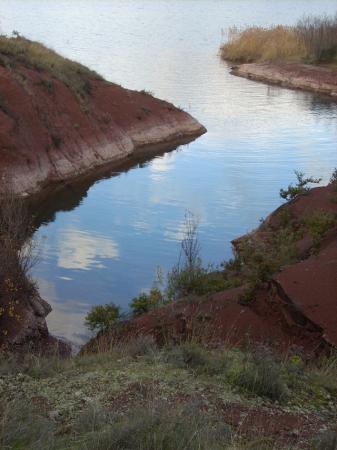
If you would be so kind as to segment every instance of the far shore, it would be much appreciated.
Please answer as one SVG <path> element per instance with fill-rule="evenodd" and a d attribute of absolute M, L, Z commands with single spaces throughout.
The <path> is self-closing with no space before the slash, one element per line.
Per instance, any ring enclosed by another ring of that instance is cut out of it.
<path fill-rule="evenodd" d="M 328 96 L 337 101 L 337 67 L 331 67 L 300 64 L 280 63 L 245 63 L 247 64 L 236 65 L 231 68 L 231 73 L 234 75 L 254 80 L 294 89 L 299 89 L 313 92 L 319 94 Z"/>

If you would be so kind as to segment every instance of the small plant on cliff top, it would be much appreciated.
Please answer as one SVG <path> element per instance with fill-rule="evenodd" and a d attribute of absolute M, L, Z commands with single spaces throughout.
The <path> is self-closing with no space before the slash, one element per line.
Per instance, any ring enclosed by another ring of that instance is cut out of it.
<path fill-rule="evenodd" d="M 287 189 L 280 189 L 280 197 L 288 201 L 296 198 L 299 194 L 304 194 L 310 190 L 308 184 L 316 184 L 320 183 L 322 179 L 320 178 L 309 177 L 305 177 L 305 173 L 298 171 L 294 171 L 298 182 L 294 185 L 290 184 Z"/>
<path fill-rule="evenodd" d="M 184 232 L 184 236 L 181 242 L 181 249 L 178 263 L 176 264 L 168 274 L 167 293 L 169 300 L 175 300 L 191 294 L 201 294 L 203 283 L 208 272 L 207 269 L 203 268 L 200 256 L 200 244 L 198 238 L 198 222 L 190 211 L 185 212 Z"/>
<path fill-rule="evenodd" d="M 161 292 L 158 288 L 152 288 L 149 294 L 143 293 L 134 298 L 130 304 L 130 306 L 135 316 L 140 315 L 158 307 L 159 305 L 163 303 L 163 296 Z"/>
<path fill-rule="evenodd" d="M 336 225 L 336 217 L 333 213 L 324 211 L 314 211 L 312 214 L 304 218 L 304 223 L 313 239 L 315 247 L 319 246 L 321 240 L 326 233 L 330 229 Z"/>
<path fill-rule="evenodd" d="M 336 185 L 336 189 L 337 187 L 337 168 L 335 168 L 330 178 L 330 184 Z"/>
<path fill-rule="evenodd" d="M 112 303 L 104 305 L 97 305 L 93 307 L 87 315 L 85 319 L 85 325 L 92 331 L 101 331 L 109 329 L 120 317 L 120 308 L 116 305 Z"/>

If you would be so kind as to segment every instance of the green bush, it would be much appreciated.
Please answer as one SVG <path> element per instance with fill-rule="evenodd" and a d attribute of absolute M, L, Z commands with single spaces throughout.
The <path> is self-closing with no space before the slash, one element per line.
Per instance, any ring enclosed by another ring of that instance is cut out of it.
<path fill-rule="evenodd" d="M 288 201 L 293 199 L 297 197 L 298 195 L 307 193 L 310 189 L 309 184 L 317 184 L 321 182 L 321 178 L 305 177 L 305 173 L 298 171 L 294 171 L 298 182 L 294 185 L 290 184 L 287 189 L 280 189 L 280 197 Z"/>
<path fill-rule="evenodd" d="M 207 275 L 207 270 L 203 268 L 200 261 L 193 266 L 186 265 L 182 267 L 178 265 L 174 266 L 168 274 L 167 291 L 168 298 L 171 300 L 176 300 L 185 297 L 190 294 L 199 295 L 204 294 L 204 283 L 206 279 Z"/>
<path fill-rule="evenodd" d="M 85 321 L 85 325 L 92 331 L 103 331 L 108 329 L 119 319 L 120 315 L 120 307 L 112 303 L 111 303 L 104 305 L 98 305 L 94 306 L 86 316 Z"/>
<path fill-rule="evenodd" d="M 290 226 L 274 231 L 270 230 L 268 239 L 254 238 L 248 237 L 241 240 L 236 249 L 235 260 L 228 265 L 224 267 L 226 277 L 226 270 L 229 277 L 233 277 L 233 270 L 235 267 L 234 280 L 241 279 L 241 285 L 246 284 L 246 290 L 241 296 L 241 302 L 246 305 L 253 300 L 257 289 L 270 280 L 273 274 L 277 272 L 283 266 L 294 263 L 297 258 L 296 242 L 300 236 Z"/>
<path fill-rule="evenodd" d="M 134 316 L 138 316 L 158 307 L 163 303 L 163 297 L 161 291 L 156 288 L 152 288 L 149 294 L 143 293 L 133 299 L 130 305 Z"/>
<path fill-rule="evenodd" d="M 332 184 L 336 185 L 337 188 L 337 168 L 335 168 L 330 178 L 330 184 Z"/>

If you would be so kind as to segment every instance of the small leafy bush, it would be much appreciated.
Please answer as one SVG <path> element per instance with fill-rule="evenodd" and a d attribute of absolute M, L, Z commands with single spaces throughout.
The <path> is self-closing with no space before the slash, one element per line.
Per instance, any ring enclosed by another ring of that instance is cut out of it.
<path fill-rule="evenodd" d="M 174 266 L 168 274 L 167 292 L 169 300 L 174 300 L 179 299 L 191 294 L 197 295 L 201 295 L 205 292 L 204 283 L 206 280 L 207 274 L 207 270 L 203 268 L 200 260 L 196 265 L 192 266 Z"/>
<path fill-rule="evenodd" d="M 169 301 L 176 300 L 191 295 L 203 295 L 208 293 L 217 292 L 226 289 L 228 285 L 221 272 L 216 272 L 212 266 L 204 267 L 200 255 L 201 248 L 198 237 L 198 223 L 192 213 L 187 211 L 185 215 L 185 221 L 184 225 L 185 231 L 184 236 L 181 242 L 181 250 L 178 262 L 167 275 L 167 283 L 166 296 Z"/>
<path fill-rule="evenodd" d="M 149 294 L 143 293 L 133 299 L 130 305 L 134 316 L 138 316 L 158 307 L 163 303 L 163 296 L 160 290 L 156 288 L 152 288 Z"/>
<path fill-rule="evenodd" d="M 335 168 L 330 178 L 330 184 L 336 185 L 335 186 L 337 190 L 337 168 Z"/>
<path fill-rule="evenodd" d="M 293 199 L 297 197 L 298 195 L 307 193 L 310 189 L 309 184 L 316 184 L 320 183 L 322 179 L 320 178 L 309 177 L 305 177 L 305 173 L 298 171 L 294 171 L 298 182 L 294 185 L 290 184 L 287 189 L 280 189 L 280 197 L 288 201 Z"/>
<path fill-rule="evenodd" d="M 97 305 L 93 307 L 87 315 L 85 319 L 85 325 L 92 331 L 104 331 L 108 329 L 119 319 L 120 315 L 120 307 L 112 303 L 111 303 L 104 305 Z"/>

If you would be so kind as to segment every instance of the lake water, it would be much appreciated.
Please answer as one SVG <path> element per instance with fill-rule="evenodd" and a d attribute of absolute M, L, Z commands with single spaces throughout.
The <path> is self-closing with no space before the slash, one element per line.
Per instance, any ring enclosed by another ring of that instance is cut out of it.
<path fill-rule="evenodd" d="M 260 219 L 281 203 L 278 190 L 294 180 L 293 170 L 300 169 L 309 175 L 322 176 L 325 183 L 337 162 L 337 105 L 311 94 L 273 87 L 234 77 L 229 74 L 228 65 L 220 60 L 217 51 L 230 25 L 293 23 L 304 14 L 336 13 L 336 0 L 0 0 L 0 31 L 8 33 L 15 29 L 27 37 L 41 41 L 64 55 L 91 67 L 110 80 L 132 89 L 145 89 L 186 109 L 208 128 L 208 133 L 192 143 L 124 171 L 118 172 L 85 186 L 79 194 L 65 193 L 48 205 L 48 216 L 35 235 L 41 247 L 40 261 L 33 271 L 43 297 L 51 303 L 53 310 L 48 319 L 51 332 L 80 343 L 87 337 L 82 320 L 91 305 L 114 301 L 126 309 L 130 299 L 142 290 L 151 286 L 158 264 L 165 272 L 176 262 L 183 230 L 184 214 L 187 208 L 198 217 L 203 261 L 217 264 L 231 256 L 230 240 L 257 226 Z"/>

